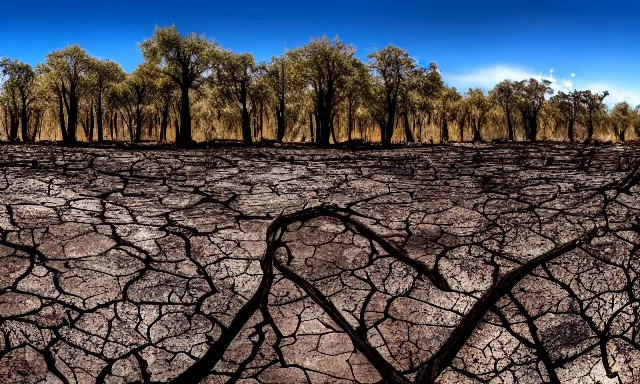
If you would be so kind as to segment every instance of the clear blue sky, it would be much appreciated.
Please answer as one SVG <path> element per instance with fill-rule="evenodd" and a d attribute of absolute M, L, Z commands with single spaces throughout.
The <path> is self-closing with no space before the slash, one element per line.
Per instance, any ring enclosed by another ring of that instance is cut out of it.
<path fill-rule="evenodd" d="M 437 62 L 447 83 L 463 90 L 471 86 L 489 88 L 500 79 L 540 76 L 554 80 L 556 89 L 585 88 L 610 90 L 615 101 L 624 99 L 640 104 L 640 27 L 640 2 L 629 0 L 594 1 L 502 0 L 487 1 L 449 0 L 435 2 L 411 0 L 401 1 L 369 1 L 327 0 L 306 2 L 293 0 L 195 1 L 74 0 L 63 2 L 6 0 L 0 3 L 0 54 L 35 64 L 43 60 L 47 52 L 74 43 L 80 44 L 92 55 L 117 61 L 127 71 L 131 71 L 142 59 L 136 44 L 152 34 L 155 25 L 166 26 L 173 23 L 183 32 L 202 32 L 232 50 L 252 52 L 257 60 L 268 60 L 272 55 L 306 43 L 312 37 L 340 35 L 341 39 L 356 46 L 362 59 L 376 46 L 381 48 L 389 43 L 405 48 L 425 66 L 431 61 Z"/>

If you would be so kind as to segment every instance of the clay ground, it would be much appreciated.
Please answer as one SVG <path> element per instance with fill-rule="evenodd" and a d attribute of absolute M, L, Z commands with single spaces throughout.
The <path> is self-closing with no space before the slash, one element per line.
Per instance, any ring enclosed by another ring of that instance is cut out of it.
<path fill-rule="evenodd" d="M 306 148 L 222 148 L 184 151 L 162 150 L 69 149 L 44 146 L 0 146 L 0 383 L 240 382 L 245 383 L 431 382 L 448 383 L 640 383 L 640 237 L 639 233 L 640 197 L 635 162 L 640 160 L 640 149 L 632 145 L 587 147 L 558 144 L 489 144 L 476 146 L 435 146 L 388 150 L 314 150 Z"/>

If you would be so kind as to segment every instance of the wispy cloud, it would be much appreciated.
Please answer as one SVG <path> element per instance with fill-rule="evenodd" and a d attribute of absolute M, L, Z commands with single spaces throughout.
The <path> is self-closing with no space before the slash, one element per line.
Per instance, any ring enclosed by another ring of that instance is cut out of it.
<path fill-rule="evenodd" d="M 574 84 L 573 81 L 569 80 L 564 80 L 561 82 L 563 87 L 571 89 L 571 87 L 572 89 Z"/>
<path fill-rule="evenodd" d="M 541 79 L 545 79 L 550 81 L 551 83 L 550 87 L 553 89 L 554 93 L 557 93 L 561 91 L 566 93 L 572 91 L 574 88 L 574 83 L 573 79 L 568 79 L 562 78 L 558 81 L 553 75 L 554 71 L 551 68 L 549 75 L 546 77 L 540 75 L 536 78 Z"/>
<path fill-rule="evenodd" d="M 515 66 L 496 65 L 477 69 L 464 73 L 452 74 L 442 73 L 446 84 L 457 87 L 462 93 L 468 88 L 478 87 L 487 90 L 491 89 L 498 83 L 504 80 L 518 81 L 533 78 L 540 80 L 544 79 L 550 81 L 554 94 L 560 92 L 569 92 L 575 89 L 597 92 L 609 91 L 609 95 L 604 102 L 609 105 L 624 101 L 633 106 L 640 104 L 640 91 L 632 90 L 609 83 L 600 81 L 589 81 L 588 76 L 585 71 L 582 76 L 576 77 L 576 71 L 566 76 L 558 75 L 554 68 L 550 68 L 547 73 L 539 72 Z"/>
<path fill-rule="evenodd" d="M 491 88 L 496 84 L 504 80 L 512 80 L 517 81 L 537 76 L 538 75 L 522 68 L 505 66 L 493 66 L 491 67 L 483 68 L 462 74 L 449 74 L 443 73 L 444 80 L 451 85 L 462 88 L 470 87 Z"/>
<path fill-rule="evenodd" d="M 509 80 L 518 81 L 533 78 L 540 80 L 544 79 L 551 81 L 551 87 L 555 92 L 562 91 L 566 92 L 572 90 L 574 85 L 572 80 L 563 78 L 559 81 L 554 76 L 554 69 L 550 68 L 546 74 L 518 67 L 506 66 L 492 66 L 474 70 L 470 72 L 462 74 L 443 74 L 444 78 L 446 82 L 461 89 L 477 87 L 485 89 L 491 89 L 496 84 L 504 80 Z"/>
<path fill-rule="evenodd" d="M 604 82 L 595 82 L 591 83 L 587 83 L 580 89 L 587 89 L 596 92 L 608 91 L 609 95 L 605 98 L 604 102 L 609 105 L 613 105 L 617 103 L 625 101 L 633 107 L 640 104 L 640 92 L 636 90 L 633 90 L 622 87 L 616 86 L 612 84 Z"/>

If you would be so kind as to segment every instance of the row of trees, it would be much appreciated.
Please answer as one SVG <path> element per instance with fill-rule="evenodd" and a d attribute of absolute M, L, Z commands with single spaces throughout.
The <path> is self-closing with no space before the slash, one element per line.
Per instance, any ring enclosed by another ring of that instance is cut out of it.
<path fill-rule="evenodd" d="M 370 54 L 365 63 L 355 57 L 355 48 L 339 40 L 324 37 L 272 59 L 269 63 L 256 63 L 251 54 L 232 52 L 198 34 L 182 35 L 173 27 L 156 28 L 152 37 L 139 44 L 145 61 L 128 75 L 117 63 L 91 57 L 80 47 L 75 45 L 48 53 L 46 61 L 33 68 L 28 64 L 4 57 L 0 62 L 3 76 L 0 93 L 0 116 L 8 141 L 33 141 L 39 138 L 60 139 L 69 145 L 81 140 L 101 142 L 105 140 L 155 140 L 166 143 L 172 135 L 178 145 L 187 146 L 196 139 L 240 138 L 247 144 L 263 139 L 312 141 L 321 146 L 352 140 L 379 141 L 386 146 L 395 141 L 471 140 L 475 142 L 496 138 L 532 140 L 554 137 L 574 141 L 578 137 L 591 141 L 599 129 L 601 137 L 612 131 L 617 140 L 624 141 L 627 131 L 635 132 L 640 126 L 639 110 L 623 102 L 608 111 L 603 101 L 608 94 L 588 91 L 552 94 L 549 81 L 532 79 L 517 82 L 505 80 L 487 94 L 482 89 L 470 89 L 464 95 L 445 84 L 435 63 L 423 68 L 406 51 L 391 45 Z"/>

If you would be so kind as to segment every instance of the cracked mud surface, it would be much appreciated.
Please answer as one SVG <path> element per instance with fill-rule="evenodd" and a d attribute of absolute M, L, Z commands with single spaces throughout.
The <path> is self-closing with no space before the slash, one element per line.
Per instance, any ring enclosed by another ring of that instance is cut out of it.
<path fill-rule="evenodd" d="M 0 146 L 0 383 L 149 383 L 153 382 L 256 383 L 411 383 L 635 383 L 640 382 L 640 196 L 639 148 L 513 144 L 466 147 L 445 146 L 356 152 L 286 148 L 236 148 L 184 151 L 78 149 L 38 146 Z"/>

